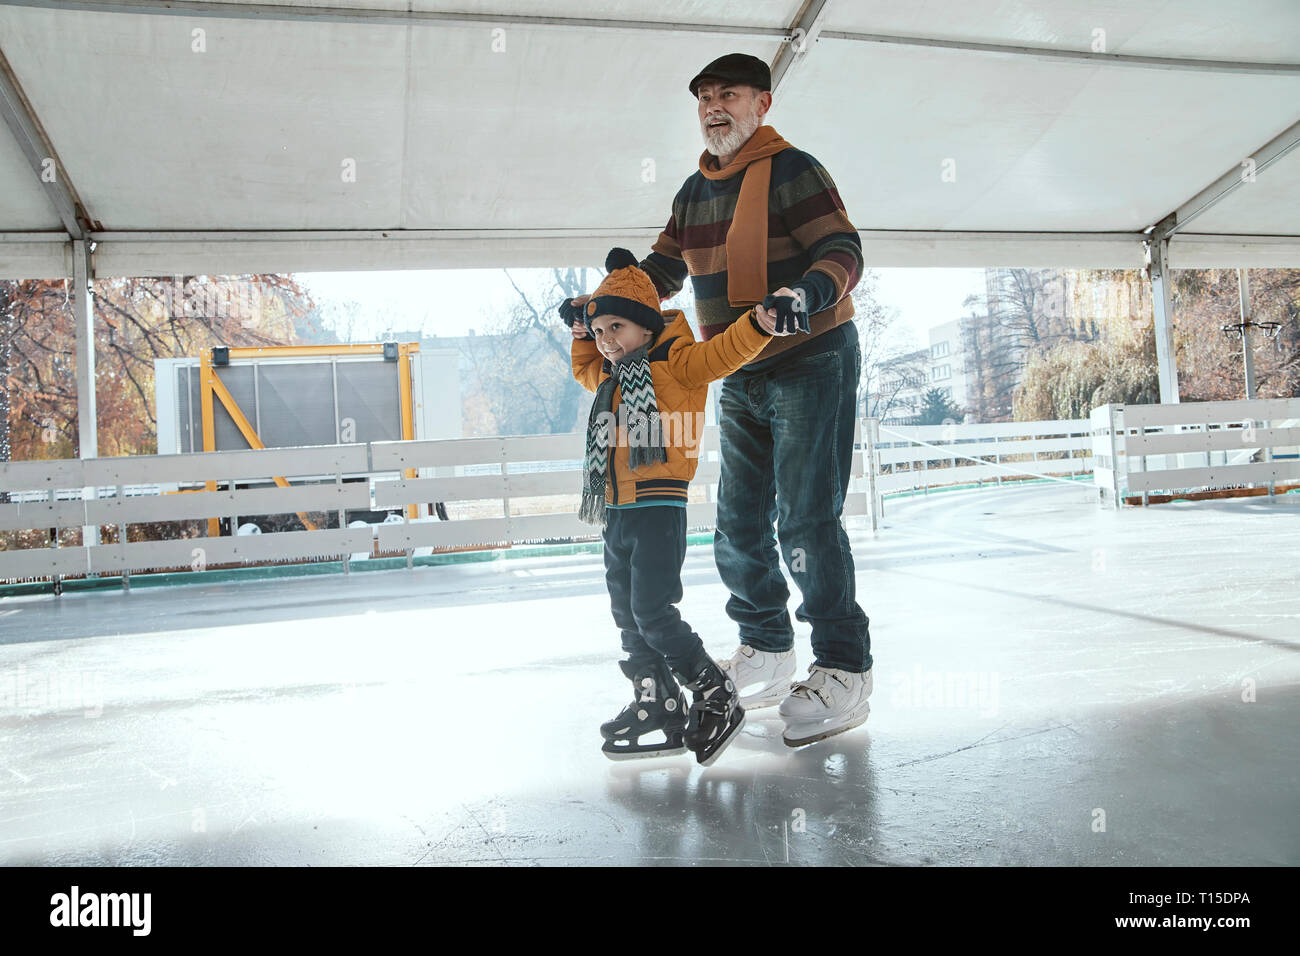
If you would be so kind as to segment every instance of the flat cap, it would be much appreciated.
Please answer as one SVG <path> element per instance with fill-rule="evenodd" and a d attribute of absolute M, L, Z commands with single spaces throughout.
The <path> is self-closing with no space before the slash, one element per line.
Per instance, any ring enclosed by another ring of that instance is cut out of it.
<path fill-rule="evenodd" d="M 731 53 L 715 59 L 690 81 L 689 87 L 692 97 L 698 97 L 698 86 L 707 80 L 717 81 L 729 84 L 740 84 L 752 86 L 764 91 L 771 91 L 771 81 L 770 68 L 766 62 L 754 56 L 741 53 Z"/>

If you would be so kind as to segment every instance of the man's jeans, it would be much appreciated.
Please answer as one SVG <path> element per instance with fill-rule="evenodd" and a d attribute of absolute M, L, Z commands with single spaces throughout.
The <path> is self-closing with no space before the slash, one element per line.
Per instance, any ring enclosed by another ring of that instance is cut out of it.
<path fill-rule="evenodd" d="M 848 538 L 840 519 L 850 475 L 861 352 L 855 329 L 849 329 L 843 347 L 793 359 L 768 371 L 748 373 L 742 370 L 723 380 L 720 397 L 721 472 L 718 496 L 715 556 L 721 579 L 732 593 L 725 610 L 739 626 L 741 642 L 763 651 L 787 651 L 793 646 L 793 628 L 787 608 L 789 591 L 778 561 L 777 546 L 803 598 L 795 617 L 812 625 L 813 664 L 860 673 L 872 667 L 867 616 L 856 601 L 854 567 Z"/>

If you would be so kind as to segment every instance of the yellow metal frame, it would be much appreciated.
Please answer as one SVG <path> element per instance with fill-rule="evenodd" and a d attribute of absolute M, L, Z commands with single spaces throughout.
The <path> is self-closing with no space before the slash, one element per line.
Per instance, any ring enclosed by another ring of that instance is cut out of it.
<path fill-rule="evenodd" d="M 412 392 L 411 356 L 419 351 L 419 343 L 398 343 L 399 356 L 398 363 L 400 403 L 400 419 L 402 440 L 412 440 L 414 436 L 412 414 L 413 407 Z M 411 504 L 407 506 L 408 519 L 418 518 L 418 505 Z M 416 469 L 406 469 L 403 474 L 406 479 L 416 478 Z"/>
<path fill-rule="evenodd" d="M 200 356 L 200 388 L 203 440 L 203 451 L 215 451 L 215 435 L 214 396 L 220 401 L 251 448 L 262 449 L 266 447 L 210 363 L 210 350 L 204 349 Z M 262 357 L 328 357 L 382 354 L 384 343 L 306 346 L 234 347 L 228 349 L 230 359 L 242 359 Z M 398 343 L 398 359 L 400 422 L 402 440 L 414 439 L 411 357 L 419 351 L 419 343 Z M 219 536 L 219 520 L 211 517 L 208 521 L 208 536 Z M 319 530 L 301 511 L 298 515 L 309 530 Z M 418 517 L 418 505 L 408 505 L 408 518 Z M 290 487 L 287 480 L 278 476 L 273 479 L 280 487 Z M 205 483 L 206 491 L 216 491 L 217 482 L 210 480 Z M 416 469 L 406 469 L 403 473 L 405 478 L 415 478 Z"/>

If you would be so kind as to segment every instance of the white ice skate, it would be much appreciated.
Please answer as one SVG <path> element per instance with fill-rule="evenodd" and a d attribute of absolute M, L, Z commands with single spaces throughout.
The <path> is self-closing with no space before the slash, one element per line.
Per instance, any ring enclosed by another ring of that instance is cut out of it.
<path fill-rule="evenodd" d="M 864 723 L 870 712 L 868 699 L 872 690 L 872 671 L 857 673 L 813 665 L 809 669 L 809 676 L 795 684 L 790 694 L 780 705 L 779 712 L 787 725 L 782 737 L 789 747 L 798 747 L 845 732 Z"/>
<path fill-rule="evenodd" d="M 796 666 L 794 651 L 778 652 L 763 652 L 742 644 L 730 659 L 716 662 L 732 680 L 741 695 L 741 706 L 748 711 L 772 706 L 779 703 L 789 694 Z"/>

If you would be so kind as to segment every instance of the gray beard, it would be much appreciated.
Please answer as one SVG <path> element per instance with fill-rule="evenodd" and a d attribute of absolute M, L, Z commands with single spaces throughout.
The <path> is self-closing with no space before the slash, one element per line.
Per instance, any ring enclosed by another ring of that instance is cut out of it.
<path fill-rule="evenodd" d="M 709 153 L 719 158 L 736 153 L 755 132 L 760 124 L 756 117 L 751 116 L 742 121 L 734 121 L 727 134 L 719 138 L 712 138 L 706 132 L 704 137 L 706 149 Z"/>

